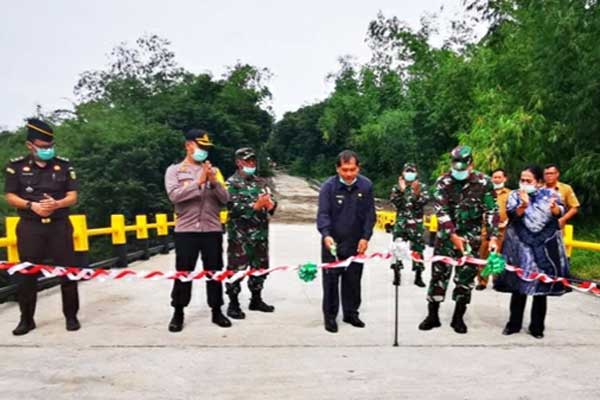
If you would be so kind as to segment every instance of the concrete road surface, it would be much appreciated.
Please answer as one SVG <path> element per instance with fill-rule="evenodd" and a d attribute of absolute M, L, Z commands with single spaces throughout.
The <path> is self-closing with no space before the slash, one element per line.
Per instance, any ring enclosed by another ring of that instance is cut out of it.
<path fill-rule="evenodd" d="M 187 309 L 185 331 L 176 334 L 168 333 L 170 281 L 131 281 L 87 282 L 80 286 L 82 331 L 66 332 L 60 310 L 60 294 L 57 288 L 43 292 L 40 296 L 36 318 L 38 329 L 23 337 L 13 337 L 11 331 L 17 322 L 18 309 L 15 303 L 0 305 L 0 399 L 303 399 L 600 399 L 600 299 L 577 293 L 549 299 L 546 338 L 537 340 L 524 333 L 506 337 L 500 334 L 507 317 L 509 296 L 491 291 L 476 292 L 467 314 L 468 335 L 457 335 L 448 325 L 453 306 L 450 300 L 442 305 L 442 328 L 422 333 L 416 328 L 426 312 L 425 291 L 412 285 L 412 273 L 405 271 L 400 289 L 400 347 L 393 348 L 394 294 L 391 272 L 384 261 L 367 263 L 363 280 L 363 304 L 360 312 L 368 327 L 359 330 L 341 322 L 338 334 L 327 333 L 322 326 L 320 276 L 313 283 L 304 283 L 293 273 L 273 273 L 267 281 L 265 299 L 276 306 L 275 314 L 248 312 L 246 321 L 234 321 L 233 328 L 223 329 L 210 324 L 203 283 L 195 283 L 192 305 Z M 277 225 L 271 230 L 272 266 L 319 260 L 318 236 L 313 225 Z M 138 270 L 174 268 L 173 253 L 131 265 Z M 372 250 L 386 250 L 390 236 L 378 231 L 371 242 Z M 248 294 L 245 290 L 243 303 L 246 308 Z"/>

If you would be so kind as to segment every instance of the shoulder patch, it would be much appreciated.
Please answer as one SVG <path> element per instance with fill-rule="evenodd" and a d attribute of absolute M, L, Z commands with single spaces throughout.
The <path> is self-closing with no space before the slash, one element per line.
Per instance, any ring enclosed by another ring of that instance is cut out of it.
<path fill-rule="evenodd" d="M 60 156 L 55 156 L 56 159 L 60 161 L 66 162 L 70 162 L 70 160 L 68 158 Z"/>
<path fill-rule="evenodd" d="M 6 167 L 6 172 L 11 173 L 9 174 L 14 174 L 16 173 L 14 169 L 10 167 Z"/>
<path fill-rule="evenodd" d="M 16 163 L 24 160 L 26 158 L 23 156 L 19 156 L 21 157 L 17 157 L 10 159 L 11 164 L 12 163 Z"/>

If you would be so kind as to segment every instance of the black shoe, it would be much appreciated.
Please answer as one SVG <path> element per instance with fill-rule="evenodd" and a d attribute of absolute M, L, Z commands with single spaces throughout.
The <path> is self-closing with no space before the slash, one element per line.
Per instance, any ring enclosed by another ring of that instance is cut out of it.
<path fill-rule="evenodd" d="M 541 332 L 531 331 L 533 330 L 529 329 L 528 332 L 530 335 L 537 339 L 542 339 L 544 336 L 545 335 Z"/>
<path fill-rule="evenodd" d="M 71 317 L 66 319 L 66 330 L 69 331 L 76 331 L 80 329 L 81 327 L 81 325 L 77 318 L 78 317 Z"/>
<path fill-rule="evenodd" d="M 483 284 L 477 284 L 475 288 L 477 291 L 481 291 L 485 290 L 487 286 Z"/>
<path fill-rule="evenodd" d="M 463 318 L 466 311 L 466 303 L 461 302 L 457 302 L 455 308 L 451 324 L 450 325 L 456 333 L 463 334 L 467 334 L 467 327 L 465 323 Z"/>
<path fill-rule="evenodd" d="M 233 319 L 245 319 L 245 314 L 241 309 L 239 305 L 240 304 L 236 304 L 230 303 L 227 309 L 227 316 L 228 316 Z"/>
<path fill-rule="evenodd" d="M 217 309 L 212 311 L 212 322 L 220 327 L 227 328 L 232 326 L 232 324 L 230 320 L 226 317 L 222 313 L 220 309 Z"/>
<path fill-rule="evenodd" d="M 32 320 L 28 321 L 22 318 L 16 328 L 12 331 L 13 335 L 18 336 L 24 335 L 36 328 L 35 322 Z"/>
<path fill-rule="evenodd" d="M 359 328 L 363 328 L 366 326 L 364 322 L 356 315 L 355 316 L 345 317 L 343 318 L 343 322 L 348 323 L 355 327 Z"/>
<path fill-rule="evenodd" d="M 182 310 L 176 310 L 173 315 L 168 328 L 170 332 L 179 332 L 183 330 L 184 320 L 184 314 Z"/>
<path fill-rule="evenodd" d="M 502 334 L 507 336 L 510 335 L 515 334 L 520 332 L 520 329 L 515 329 L 511 327 L 507 324 L 504 329 L 502 333 Z"/>
<path fill-rule="evenodd" d="M 428 315 L 418 326 L 419 330 L 432 330 L 430 329 L 441 327 L 441 322 L 440 322 L 438 313 L 439 309 L 439 303 L 435 302 L 428 302 Z"/>
<path fill-rule="evenodd" d="M 252 298 L 249 305 L 249 310 L 256 311 L 266 312 L 269 313 L 274 312 L 275 308 L 274 306 L 266 304 L 260 297 L 252 297 Z"/>
<path fill-rule="evenodd" d="M 326 318 L 325 321 L 325 330 L 332 333 L 337 333 L 338 331 L 338 327 L 337 323 L 335 319 Z"/>
<path fill-rule="evenodd" d="M 422 279 L 422 273 L 421 271 L 417 271 L 415 275 L 415 277 L 414 284 L 419 287 L 425 287 L 426 285 Z"/>

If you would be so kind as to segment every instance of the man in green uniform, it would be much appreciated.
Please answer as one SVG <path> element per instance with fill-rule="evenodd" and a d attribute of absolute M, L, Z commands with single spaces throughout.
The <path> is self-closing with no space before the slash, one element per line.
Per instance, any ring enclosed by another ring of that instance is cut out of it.
<path fill-rule="evenodd" d="M 228 269 L 232 271 L 242 271 L 247 268 L 256 269 L 269 269 L 268 247 L 269 231 L 269 219 L 275 212 L 277 203 L 273 197 L 265 179 L 256 176 L 256 154 L 252 148 L 240 148 L 235 153 L 237 172 L 226 181 L 230 197 L 228 204 L 229 220 L 227 225 L 228 243 Z M 265 303 L 261 295 L 267 274 L 257 276 L 250 276 L 248 280 L 248 287 L 251 293 L 250 310 L 266 312 L 274 312 L 274 307 Z M 235 319 L 245 319 L 245 313 L 241 310 L 238 297 L 241 290 L 241 279 L 226 283 L 226 290 L 230 301 L 227 312 L 228 316 Z"/>
<path fill-rule="evenodd" d="M 473 169 L 472 149 L 468 146 L 458 146 L 451 153 L 452 169 L 437 179 L 434 194 L 434 207 L 438 220 L 438 229 L 435 246 L 435 254 L 458 258 L 464 255 L 478 255 L 482 240 L 482 220 L 485 224 L 490 249 L 496 249 L 499 219 L 493 184 L 490 178 L 484 174 Z M 444 301 L 448 284 L 452 271 L 452 266 L 442 262 L 434 262 L 432 268 L 432 276 L 429 286 L 427 299 L 428 303 L 428 315 L 418 328 L 422 330 L 429 330 L 441 326 L 438 314 L 440 302 Z M 457 333 L 467 333 L 467 327 L 463 319 L 470 298 L 478 268 L 474 265 L 466 264 L 455 268 L 453 299 L 456 303 L 451 325 Z"/>
<path fill-rule="evenodd" d="M 54 146 L 54 132 L 48 124 L 38 119 L 30 119 L 27 123 L 27 136 L 26 145 L 30 153 L 28 156 L 12 159 L 5 168 L 5 186 L 6 200 L 10 206 L 17 208 L 20 219 L 17 228 L 17 245 L 21 261 L 37 264 L 48 264 L 60 266 L 74 266 L 75 256 L 73 245 L 73 230 L 69 217 L 69 207 L 76 204 L 78 183 L 75 172 L 68 159 L 56 156 Z M 17 298 L 21 314 L 19 325 L 13 330 L 13 335 L 23 335 L 36 328 L 34 317 L 37 299 L 37 284 L 38 276 L 17 273 L 15 277 L 17 284 Z M 80 329 L 80 324 L 77 318 L 79 303 L 77 283 L 64 277 L 61 286 L 63 313 L 66 319 L 66 330 L 73 331 Z"/>
<path fill-rule="evenodd" d="M 406 163 L 403 168 L 402 174 L 398 179 L 398 185 L 393 186 L 390 197 L 390 200 L 395 207 L 397 211 L 395 224 L 393 228 L 393 237 L 394 241 L 400 239 L 406 242 L 410 242 L 410 249 L 423 255 L 424 245 L 423 209 L 429 200 L 426 186 L 418 180 L 418 173 L 416 165 L 411 163 Z M 415 277 L 414 284 L 420 287 L 426 287 L 422 279 L 422 274 L 424 267 L 422 262 L 412 262 L 412 268 L 415 273 Z M 403 266 L 401 260 L 397 260 L 392 267 L 401 270 Z"/>

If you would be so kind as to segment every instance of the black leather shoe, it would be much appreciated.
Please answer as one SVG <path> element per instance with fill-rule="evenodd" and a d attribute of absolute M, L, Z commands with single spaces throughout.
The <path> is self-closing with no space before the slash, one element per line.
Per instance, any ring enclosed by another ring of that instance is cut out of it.
<path fill-rule="evenodd" d="M 24 335 L 36 328 L 35 322 L 32 320 L 28 321 L 23 319 L 22 318 L 16 328 L 12 331 L 13 335 L 18 336 Z"/>
<path fill-rule="evenodd" d="M 168 328 L 170 332 L 179 332 L 183 330 L 184 320 L 184 315 L 183 311 L 175 311 L 171 320 Z"/>
<path fill-rule="evenodd" d="M 542 339 L 544 336 L 545 335 L 541 332 L 537 332 L 529 330 L 528 333 L 532 336 L 537 339 Z"/>
<path fill-rule="evenodd" d="M 504 329 L 502 333 L 502 334 L 507 336 L 510 335 L 515 334 L 520 332 L 520 329 L 516 329 L 512 328 L 507 325 Z"/>
<path fill-rule="evenodd" d="M 337 323 L 335 319 L 331 319 L 327 318 L 329 319 L 325 319 L 325 330 L 332 333 L 337 333 L 338 331 L 338 327 Z"/>
<path fill-rule="evenodd" d="M 227 316 L 228 316 L 233 319 L 245 319 L 245 314 L 238 305 L 234 305 L 230 303 L 227 310 Z"/>
<path fill-rule="evenodd" d="M 81 328 L 81 324 L 80 323 L 76 317 L 71 317 L 66 319 L 66 330 L 69 331 L 76 331 L 80 329 Z"/>
<path fill-rule="evenodd" d="M 212 322 L 220 327 L 227 328 L 232 326 L 232 324 L 230 320 L 226 317 L 222 313 L 220 309 L 216 310 L 213 310 L 212 315 Z"/>
<path fill-rule="evenodd" d="M 362 328 L 366 327 L 365 326 L 365 323 L 357 316 L 352 316 L 350 317 L 345 317 L 343 318 L 343 322 L 348 323 L 355 327 Z"/>

